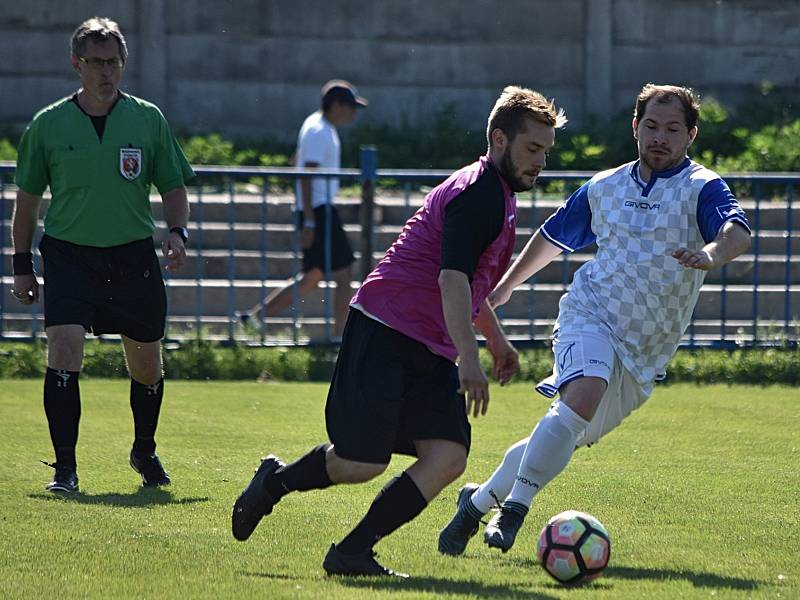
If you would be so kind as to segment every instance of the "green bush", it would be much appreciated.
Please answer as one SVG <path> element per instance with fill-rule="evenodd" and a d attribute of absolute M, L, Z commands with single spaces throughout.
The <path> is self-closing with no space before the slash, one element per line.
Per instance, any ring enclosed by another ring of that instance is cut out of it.
<path fill-rule="evenodd" d="M 27 343 L 13 343 L 0 345 L 0 378 L 36 378 L 44 375 L 46 364 L 46 345 L 41 342 Z"/>
<path fill-rule="evenodd" d="M 196 135 L 185 138 L 180 138 L 180 144 L 189 162 L 194 165 L 264 166 L 286 166 L 290 163 L 291 146 L 267 139 L 255 143 L 237 142 L 223 138 L 218 132 L 205 135 Z"/>
<path fill-rule="evenodd" d="M 733 134 L 742 141 L 744 148 L 740 154 L 732 156 L 717 156 L 715 163 L 716 168 L 723 172 L 752 171 L 800 171 L 800 120 L 783 125 L 768 125 L 755 132 L 751 132 L 745 129 L 736 129 Z"/>
<path fill-rule="evenodd" d="M 10 140 L 6 138 L 2 138 L 0 141 L 0 161 L 17 161 L 17 150 L 15 145 Z"/>
<path fill-rule="evenodd" d="M 272 348 L 219 345 L 201 340 L 166 346 L 163 352 L 167 379 L 221 380 L 330 381 L 338 350 L 333 347 L 293 348 L 288 347 Z M 800 385 L 800 351 L 788 348 L 738 349 L 730 351 L 705 349 L 693 350 L 681 349 L 669 364 L 667 384 L 680 382 L 709 383 L 776 384 Z M 44 376 L 46 349 L 42 342 L 29 344 L 13 343 L 0 345 L 0 378 L 36 378 Z M 83 375 L 95 377 L 128 377 L 121 345 L 91 340 L 86 344 Z M 520 353 L 520 371 L 514 380 L 537 382 L 549 375 L 552 368 L 552 352 L 548 348 L 523 349 Z M 487 351 L 481 350 L 481 362 L 487 373 L 491 367 L 491 359 Z"/>
<path fill-rule="evenodd" d="M 406 123 L 396 126 L 386 124 L 360 123 L 342 134 L 342 162 L 343 166 L 358 167 L 359 149 L 361 145 L 373 145 L 377 147 L 380 168 L 417 169 L 455 169 L 472 162 L 486 150 L 486 135 L 484 131 L 472 130 L 465 128 L 458 117 L 455 105 L 447 104 L 436 112 L 430 122 L 413 126 Z"/>
<path fill-rule="evenodd" d="M 128 377 L 127 367 L 125 362 L 124 353 L 120 344 L 104 342 L 93 342 L 85 345 L 84 354 L 84 359 L 82 371 L 84 375 L 96 377 Z"/>
<path fill-rule="evenodd" d="M 692 155 L 709 167 L 722 172 L 800 170 L 800 104 L 796 91 L 779 89 L 764 82 L 744 95 L 740 104 L 734 107 L 725 106 L 713 97 L 702 98 L 699 135 L 691 150 Z M 377 146 L 380 168 L 453 169 L 471 162 L 486 151 L 485 130 L 465 128 L 455 104 L 445 104 L 427 123 L 394 125 L 365 121 L 342 132 L 343 147 L 342 166 L 358 167 L 360 146 L 367 144 Z M 608 119 L 588 118 L 579 130 L 571 124 L 559 132 L 548 162 L 550 170 L 603 170 L 636 158 L 636 149 L 631 130 L 631 109 L 626 109 Z M 256 140 L 228 140 L 216 132 L 205 135 L 180 136 L 180 141 L 189 161 L 194 165 L 267 166 L 284 166 L 289 164 L 295 145 L 268 138 Z M 0 160 L 16 160 L 16 138 L 0 136 Z M 286 181 L 270 180 L 271 185 L 287 186 Z M 218 184 L 224 180 L 217 177 L 209 183 Z"/>

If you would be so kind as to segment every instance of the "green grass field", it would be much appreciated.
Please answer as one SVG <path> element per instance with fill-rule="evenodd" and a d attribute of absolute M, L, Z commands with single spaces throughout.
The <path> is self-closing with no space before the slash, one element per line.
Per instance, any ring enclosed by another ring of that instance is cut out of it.
<path fill-rule="evenodd" d="M 490 550 L 476 537 L 461 558 L 443 557 L 436 550 L 437 531 L 450 519 L 459 485 L 488 476 L 509 444 L 527 435 L 547 405 L 527 384 L 494 389 L 489 415 L 473 422 L 473 449 L 466 475 L 441 494 L 420 517 L 377 545 L 382 562 L 413 576 L 407 581 L 325 577 L 320 564 L 330 542 L 340 540 L 361 516 L 386 480 L 411 462 L 398 456 L 385 476 L 369 484 L 290 495 L 266 518 L 247 543 L 235 542 L 230 533 L 230 509 L 263 453 L 272 452 L 291 460 L 325 439 L 323 413 L 326 386 L 317 384 L 199 383 L 169 382 L 159 433 L 159 452 L 175 483 L 167 490 L 143 490 L 126 460 L 133 433 L 125 381 L 82 380 L 83 416 L 78 452 L 81 493 L 67 500 L 43 491 L 52 471 L 37 460 L 53 460 L 41 403 L 41 381 L 0 381 L 0 598 L 323 598 L 327 600 L 401 598 L 637 599 L 714 598 L 800 598 L 800 389 L 680 385 L 658 389 L 650 401 L 596 447 L 579 450 L 565 473 L 538 495 L 514 549 L 506 555 Z M 612 561 L 603 577 L 585 588 L 563 590 L 535 564 L 535 539 L 547 518 L 567 508 L 592 512 L 612 534 Z"/>

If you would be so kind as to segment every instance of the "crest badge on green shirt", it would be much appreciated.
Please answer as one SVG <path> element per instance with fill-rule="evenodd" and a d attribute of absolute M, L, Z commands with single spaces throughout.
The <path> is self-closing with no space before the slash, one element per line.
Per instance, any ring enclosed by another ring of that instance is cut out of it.
<path fill-rule="evenodd" d="M 141 174 L 142 148 L 133 148 L 129 147 L 120 149 L 119 160 L 119 167 L 121 175 L 127 180 L 132 181 L 136 179 Z"/>

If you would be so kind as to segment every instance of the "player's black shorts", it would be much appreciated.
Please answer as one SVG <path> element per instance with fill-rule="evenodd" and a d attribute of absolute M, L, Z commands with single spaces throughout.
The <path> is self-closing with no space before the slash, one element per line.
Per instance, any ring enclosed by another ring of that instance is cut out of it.
<path fill-rule="evenodd" d="M 457 442 L 470 451 L 471 427 L 466 414 L 464 396 L 457 393 L 459 385 L 456 364 L 431 352 L 425 345 L 366 316 L 358 309 L 351 309 L 343 334 L 343 338 L 326 405 L 327 432 L 338 456 L 354 461 L 387 464 L 393 453 L 416 455 L 414 440 L 441 439 Z"/>
<path fill-rule="evenodd" d="M 96 335 L 118 333 L 140 342 L 160 341 L 164 334 L 166 314 L 166 295 L 159 262 L 151 238 L 136 241 L 123 245 L 105 248 L 78 245 L 45 235 L 40 242 L 39 249 L 43 259 L 44 277 L 44 303 L 45 327 L 69 324 L 79 324 Z"/>
<path fill-rule="evenodd" d="M 312 245 L 308 248 L 303 250 L 303 273 L 307 272 L 315 268 L 326 271 L 325 251 L 326 252 L 325 234 L 327 230 L 328 213 L 330 216 L 330 267 L 331 272 L 350 266 L 354 261 L 353 251 L 342 225 L 336 206 L 330 205 L 328 209 L 324 205 L 314 209 L 315 221 L 315 231 Z M 302 230 L 302 212 L 296 212 L 298 230 Z"/>

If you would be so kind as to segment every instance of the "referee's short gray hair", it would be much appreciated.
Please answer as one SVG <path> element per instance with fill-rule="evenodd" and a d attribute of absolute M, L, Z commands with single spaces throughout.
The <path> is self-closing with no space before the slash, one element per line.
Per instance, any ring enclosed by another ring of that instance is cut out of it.
<path fill-rule="evenodd" d="M 515 86 L 507 86 L 502 92 L 489 115 L 486 134 L 489 145 L 491 147 L 491 132 L 496 129 L 504 131 L 510 142 L 517 134 L 525 130 L 527 119 L 532 119 L 556 128 L 561 128 L 568 122 L 564 110 L 556 107 L 553 100 L 548 100 L 541 94 L 531 89 Z"/>
<path fill-rule="evenodd" d="M 91 40 L 97 43 L 103 42 L 113 39 L 117 42 L 119 49 L 120 57 L 124 63 L 127 62 L 128 51 L 125 39 L 117 23 L 109 18 L 95 16 L 82 22 L 74 32 L 71 38 L 71 51 L 74 56 L 83 56 L 86 50 L 87 40 Z"/>

